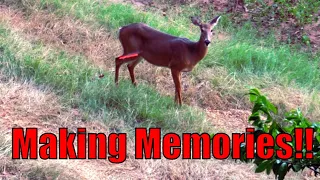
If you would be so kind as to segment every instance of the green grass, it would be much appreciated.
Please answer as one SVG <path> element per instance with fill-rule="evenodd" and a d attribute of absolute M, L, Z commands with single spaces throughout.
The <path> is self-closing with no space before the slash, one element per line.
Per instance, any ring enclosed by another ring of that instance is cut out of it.
<path fill-rule="evenodd" d="M 162 96 L 152 88 L 142 84 L 136 88 L 128 81 L 122 81 L 117 88 L 114 83 L 114 75 L 97 68 L 90 64 L 82 56 L 71 56 L 62 51 L 56 51 L 48 48 L 40 44 L 33 44 L 20 37 L 20 35 L 11 31 L 3 25 L 0 28 L 0 68 L 7 76 L 20 78 L 33 81 L 38 84 L 48 85 L 54 89 L 56 93 L 63 97 L 63 101 L 69 106 L 80 108 L 88 114 L 102 114 L 103 120 L 108 124 L 113 124 L 120 119 L 125 121 L 126 124 L 132 131 L 134 127 L 160 127 L 165 131 L 171 131 L 180 132 L 192 130 L 200 132 L 205 129 L 202 128 L 205 119 L 202 113 L 190 107 L 186 106 L 179 108 L 173 103 L 173 97 Z M 104 77 L 100 79 L 95 76 L 100 73 L 105 73 Z"/>
<path fill-rule="evenodd" d="M 219 64 L 228 69 L 230 73 L 237 73 L 243 82 L 247 76 L 256 75 L 261 77 L 268 76 L 286 85 L 295 84 L 303 88 L 316 89 L 320 88 L 320 81 L 319 56 L 311 56 L 310 53 L 301 52 L 296 49 L 277 41 L 271 34 L 264 37 L 259 37 L 257 31 L 248 23 L 242 27 L 234 27 L 230 21 L 227 15 L 224 15 L 217 28 L 218 31 L 227 31 L 230 35 L 232 39 L 222 42 L 215 42 L 210 48 L 208 54 L 203 61 L 199 63 L 199 68 L 209 68 L 215 65 Z M 180 7 L 180 13 L 173 11 L 168 11 L 168 16 L 164 17 L 156 11 L 145 12 L 134 9 L 132 5 L 128 5 L 113 3 L 106 1 L 100 2 L 96 1 L 78 0 L 63 1 L 61 0 L 42 0 L 39 8 L 46 8 L 50 7 L 51 11 L 61 16 L 70 15 L 89 23 L 95 23 L 100 26 L 103 26 L 114 33 L 115 37 L 119 27 L 136 22 L 144 22 L 155 28 L 173 35 L 186 37 L 197 41 L 199 34 L 197 27 L 193 26 L 189 29 L 190 22 L 189 15 L 197 15 L 201 14 L 204 20 L 208 20 L 212 15 L 201 13 L 199 9 L 191 8 L 187 6 Z"/>
<path fill-rule="evenodd" d="M 221 45 L 222 43 L 213 46 L 214 51 L 208 54 L 207 58 L 202 62 L 202 66 L 207 67 L 211 67 L 217 64 L 221 64 L 231 72 L 237 72 L 239 76 L 244 79 L 253 74 L 263 78 L 263 77 L 268 76 L 273 78 L 275 82 L 282 83 L 287 86 L 294 84 L 309 89 L 320 89 L 320 79 L 319 60 L 313 59 L 306 54 L 292 51 L 288 46 L 281 46 L 273 48 L 268 46 L 253 44 L 248 41 L 240 41 L 232 40 L 225 43 L 225 46 Z"/>
<path fill-rule="evenodd" d="M 98 2 L 99 1 L 75 0 L 64 1 L 62 0 L 41 0 L 41 2 L 35 6 L 39 9 L 48 9 L 52 12 L 59 16 L 71 15 L 88 23 L 93 24 L 101 25 L 109 30 L 115 34 L 120 27 L 131 23 L 142 22 L 146 23 L 151 26 L 157 28 L 161 30 L 177 36 L 181 35 L 189 37 L 195 37 L 190 32 L 186 32 L 187 28 L 178 20 L 180 19 L 175 19 L 175 24 L 180 24 L 180 28 L 176 28 L 176 26 L 168 25 L 168 18 L 162 16 L 158 13 L 150 13 L 146 12 L 138 11 L 131 5 L 122 4 L 118 3 L 112 3 L 108 1 Z"/>
<path fill-rule="evenodd" d="M 292 86 L 298 88 L 307 89 L 311 91 L 319 90 L 320 84 L 319 56 L 299 51 L 294 48 L 277 41 L 273 35 L 268 35 L 259 38 L 257 30 L 248 23 L 241 27 L 234 27 L 227 15 L 224 15 L 217 27 L 217 31 L 224 31 L 228 33 L 231 38 L 225 41 L 216 41 L 210 45 L 208 55 L 198 65 L 193 74 L 197 75 L 204 68 L 213 68 L 213 66 L 221 66 L 227 69 L 230 74 L 242 85 L 260 86 L 262 82 L 272 80 L 272 82 L 286 86 Z M 145 12 L 136 10 L 133 6 L 102 1 L 88 0 L 72 0 L 68 1 L 56 0 L 42 0 L 35 6 L 39 9 L 45 9 L 50 11 L 61 17 L 66 16 L 72 16 L 89 24 L 94 24 L 97 26 L 102 26 L 114 34 L 114 38 L 118 38 L 116 34 L 119 27 L 130 23 L 139 22 L 144 22 L 160 30 L 174 35 L 187 37 L 193 40 L 197 40 L 199 35 L 198 30 L 196 26 L 191 25 L 189 30 L 190 20 L 189 15 L 201 14 L 199 10 L 185 6 L 180 8 L 180 13 L 173 12 L 168 12 L 166 17 L 161 16 L 161 14 L 156 11 Z M 211 81 L 213 86 L 218 83 L 214 76 L 207 76 L 206 78 Z M 140 109 L 139 101 L 133 96 L 128 104 L 137 104 Z M 139 113 L 135 113 L 134 117 L 143 118 L 146 116 L 142 109 Z M 91 107 L 100 107 L 100 99 L 97 103 L 94 99 L 90 104 Z M 120 111 L 133 107 L 130 105 L 121 105 Z M 202 14 L 203 19 L 209 19 L 211 15 L 207 14 Z M 127 85 L 124 89 L 128 89 L 129 93 L 137 89 L 131 90 L 131 86 Z M 156 116 L 161 112 L 155 110 L 152 114 Z M 236 91 L 231 93 L 239 94 L 235 88 L 227 91 Z M 78 82 L 74 82 L 73 86 L 76 88 Z M 252 79 L 257 79 L 256 77 L 260 78 L 251 83 Z M 111 105 L 114 107 L 119 108 L 118 105 Z M 117 101 L 111 100 L 111 104 Z M 69 82 L 68 78 L 65 82 Z M 92 92 L 98 94 L 100 92 Z"/>

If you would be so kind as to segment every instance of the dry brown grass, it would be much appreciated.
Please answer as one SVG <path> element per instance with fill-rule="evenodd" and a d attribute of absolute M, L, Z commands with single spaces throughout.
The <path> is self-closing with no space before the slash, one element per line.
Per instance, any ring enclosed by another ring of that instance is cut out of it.
<path fill-rule="evenodd" d="M 9 159 L 10 150 L 5 153 L 0 152 L 0 172 L 1 176 L 13 179 L 20 176 L 25 177 L 38 177 L 47 178 L 59 176 L 59 179 L 100 179 L 200 179 L 241 179 L 245 178 L 254 179 L 273 179 L 273 175 L 257 174 L 254 173 L 254 165 L 250 164 L 238 163 L 228 160 L 223 161 L 214 159 L 206 160 L 184 160 L 180 159 L 174 160 L 166 160 L 163 156 L 161 160 L 136 160 L 134 157 L 134 141 L 129 138 L 127 144 L 128 150 L 127 159 L 124 163 L 118 164 L 112 164 L 106 160 L 25 160 L 13 161 Z M 81 122 L 81 112 L 75 109 L 69 109 L 60 104 L 58 97 L 51 93 L 50 89 L 43 87 L 39 88 L 28 82 L 16 82 L 12 80 L 3 81 L 6 79 L 2 77 L 0 83 L 0 99 L 2 100 L 0 105 L 1 111 L 6 113 L 0 117 L 0 129 L 1 133 L 0 140 L 1 145 L 5 145 L 10 149 L 11 139 L 10 131 L 12 127 L 35 127 L 39 128 L 39 134 L 46 132 L 50 132 L 57 133 L 59 127 L 67 127 L 73 131 L 78 127 L 86 127 L 89 132 L 102 132 L 108 134 L 110 130 L 98 121 Z M 308 176 L 290 173 L 287 179 L 301 179 Z M 51 117 L 46 119 L 42 117 Z"/>
<path fill-rule="evenodd" d="M 1 21 L 9 23 L 16 30 L 22 32 L 32 41 L 39 41 L 49 46 L 67 51 L 77 55 L 83 55 L 94 64 L 112 72 L 114 71 L 114 64 L 113 59 L 121 53 L 121 47 L 119 41 L 112 36 L 105 30 L 94 25 L 90 25 L 68 17 L 59 18 L 45 11 L 32 12 L 27 16 L 18 9 L 12 9 L 11 7 L 1 6 Z M 183 73 L 182 80 L 183 91 L 182 96 L 184 103 L 189 105 L 201 107 L 210 111 L 218 110 L 229 111 L 229 109 L 236 109 L 249 110 L 251 106 L 245 94 L 247 90 L 239 80 L 233 75 L 228 73 L 226 69 L 222 67 L 204 68 L 194 76 L 189 73 Z M 277 104 L 283 104 L 287 109 L 294 108 L 301 106 L 303 110 L 308 110 L 312 107 L 312 112 L 308 114 L 311 119 L 318 119 L 320 114 L 319 105 L 319 100 L 315 99 L 311 99 L 311 95 L 301 91 L 290 88 L 278 87 L 273 88 L 261 89 L 264 92 L 268 93 L 268 96 Z M 138 83 L 148 83 L 154 87 L 163 94 L 173 96 L 174 90 L 173 82 L 169 69 L 154 66 L 144 61 L 137 66 L 135 71 Z M 125 65 L 121 69 L 120 75 L 129 80 L 129 74 Z M 293 97 L 304 97 L 303 103 L 296 102 L 292 102 Z M 223 32 L 220 36 L 221 40 L 231 38 Z M 235 121 L 243 121 L 243 119 L 236 118 Z M 278 97 L 281 88 L 282 96 Z M 274 84 L 269 85 L 274 87 Z M 213 121 L 214 125 L 217 122 Z"/>
<path fill-rule="evenodd" d="M 2 6 L 1 9 L 2 10 L 1 14 L 2 18 L 1 21 L 5 21 L 11 24 L 11 26 L 23 32 L 26 36 L 34 41 L 38 41 L 52 46 L 61 50 L 64 50 L 77 55 L 84 55 L 95 64 L 106 69 L 112 69 L 114 65 L 113 60 L 115 57 L 121 53 L 120 44 L 111 35 L 102 28 L 94 27 L 95 25 L 84 24 L 78 20 L 74 20 L 69 17 L 60 18 L 52 14 L 42 11 L 38 12 L 34 12 L 28 16 L 20 11 L 6 6 Z"/>
<path fill-rule="evenodd" d="M 33 170 L 24 167 L 48 167 L 57 165 L 67 169 L 72 169 L 74 173 L 86 179 L 125 179 L 129 178 L 138 179 L 193 179 L 197 178 L 210 179 L 242 179 L 247 177 L 253 179 L 274 179 L 263 174 L 254 174 L 254 167 L 241 163 L 235 163 L 230 161 L 206 160 L 183 160 L 179 159 L 174 161 L 164 160 L 134 160 L 134 145 L 131 140 L 128 144 L 128 157 L 126 162 L 119 165 L 111 164 L 104 160 L 68 160 L 38 161 L 34 162 L 26 161 L 21 161 L 21 166 L 16 167 L 26 172 Z M 59 18 L 45 12 L 35 12 L 29 15 L 29 20 L 19 11 L 2 6 L 0 13 L 0 21 L 11 23 L 12 28 L 22 32 L 32 40 L 41 41 L 47 45 L 62 49 L 74 54 L 82 54 L 94 63 L 113 72 L 113 58 L 121 52 L 119 42 L 111 36 L 108 32 L 72 19 L 68 17 Z M 95 117 L 97 121 L 85 123 L 81 121 L 82 113 L 76 109 L 69 109 L 61 105 L 57 96 L 51 93 L 50 89 L 38 88 L 28 83 L 17 83 L 13 81 L 0 81 L 0 110 L 1 114 L 0 121 L 3 125 L 0 129 L 8 134 L 12 127 L 38 127 L 43 132 L 50 132 L 57 133 L 59 127 L 65 126 L 75 131 L 78 126 L 85 126 L 92 132 L 108 132 L 108 128 L 99 123 L 99 117 Z M 250 112 L 246 110 L 249 104 L 241 98 L 220 93 L 224 90 L 228 90 L 239 87 L 238 81 L 221 68 L 214 68 L 198 73 L 196 77 L 189 74 L 183 74 L 183 96 L 185 103 L 206 108 L 207 114 L 213 125 L 228 133 L 243 131 L 247 124 L 247 117 Z M 137 77 L 140 82 L 146 82 L 151 84 L 164 94 L 172 95 L 174 91 L 170 70 L 153 66 L 144 62 L 136 66 Z M 280 86 L 268 89 L 261 89 L 277 104 L 285 104 L 287 108 L 299 105 L 307 110 L 311 101 L 316 104 L 318 100 L 310 100 L 311 97 L 304 92 L 292 89 L 282 91 L 279 96 Z M 302 179 L 304 176 L 290 174 L 287 179 Z M 121 75 L 129 78 L 125 65 L 123 66 Z M 2 158 L 2 163 L 11 164 L 10 160 Z M 218 86 L 212 86 L 213 77 Z M 312 114 L 311 116 L 319 117 L 319 114 Z M 58 170 L 62 174 L 66 172 Z M 320 112 L 317 108 L 316 112 Z"/>
<path fill-rule="evenodd" d="M 0 122 L 2 125 L 0 128 L 1 135 L 0 140 L 1 147 L 9 147 L 5 149 L 1 148 L 0 155 L 0 175 L 8 178 L 9 179 L 22 178 L 35 179 L 36 177 L 41 178 L 51 178 L 58 175 L 60 179 L 76 179 L 78 173 L 66 165 L 58 164 L 53 161 L 31 160 L 20 160 L 14 161 L 10 160 L 11 154 L 11 128 L 16 127 L 33 127 L 38 128 L 40 134 L 47 132 L 57 133 L 59 127 L 67 127 L 72 130 L 76 130 L 77 126 L 81 126 L 81 115 L 73 110 L 71 109 L 67 109 L 60 104 L 58 97 L 51 93 L 50 89 L 43 87 L 35 87 L 32 83 L 26 82 L 21 82 L 19 83 L 12 80 L 7 80 L 1 75 L 0 88 Z M 89 129 L 96 127 L 95 123 L 88 123 Z"/>
<path fill-rule="evenodd" d="M 26 37 L 32 41 L 40 41 L 48 46 L 67 51 L 72 54 L 83 55 L 94 64 L 112 72 L 114 71 L 114 58 L 122 54 L 122 50 L 120 42 L 103 29 L 96 26 L 83 23 L 83 22 L 66 17 L 60 18 L 45 11 L 32 12 L 27 16 L 18 9 L 14 9 L 6 6 L 1 6 L 1 17 L 0 21 L 5 22 L 18 31 L 22 32 Z M 194 79 L 190 73 L 184 73 L 182 77 L 183 95 L 183 102 L 189 105 L 204 107 L 210 106 L 216 109 L 226 109 L 231 105 L 229 101 L 224 102 L 218 91 L 214 90 L 210 87 L 209 76 L 201 82 Z M 163 94 L 173 96 L 174 92 L 174 86 L 170 71 L 169 69 L 155 66 L 143 61 L 136 68 L 135 72 L 138 83 L 146 83 L 150 84 L 156 89 Z M 125 65 L 123 65 L 120 74 L 123 78 L 130 79 L 129 74 Z M 224 38 L 227 36 L 222 34 L 221 37 Z M 212 73 L 210 77 L 215 76 Z"/>
<path fill-rule="evenodd" d="M 274 85 L 273 87 L 265 88 L 263 89 L 263 93 L 267 95 L 271 101 L 272 102 L 277 105 L 277 106 L 282 112 L 279 113 L 283 113 L 299 107 L 304 114 L 305 114 L 307 118 L 314 122 L 319 122 L 320 116 L 320 96 L 318 92 L 307 92 L 307 90 L 301 90 L 288 87 L 284 88 L 280 86 Z"/>

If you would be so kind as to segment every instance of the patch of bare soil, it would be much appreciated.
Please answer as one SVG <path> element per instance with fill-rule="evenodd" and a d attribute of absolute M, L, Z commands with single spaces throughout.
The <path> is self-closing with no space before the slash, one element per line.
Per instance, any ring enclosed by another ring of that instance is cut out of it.
<path fill-rule="evenodd" d="M 246 128 L 250 127 L 247 120 L 251 113 L 250 111 L 234 109 L 227 110 L 221 111 L 223 110 L 215 110 L 207 109 L 206 112 L 208 113 L 206 113 L 210 120 L 211 118 L 212 120 L 212 125 L 217 128 L 222 130 L 220 132 L 224 132 L 230 135 L 233 133 L 240 133 L 245 132 Z"/>
<path fill-rule="evenodd" d="M 263 12 L 263 8 L 253 5 L 250 9 L 244 12 L 242 11 L 236 13 L 231 16 L 233 16 L 233 20 L 239 24 L 248 20 L 250 20 L 258 31 L 260 36 L 264 36 L 271 33 L 275 32 L 275 36 L 279 42 L 283 42 L 292 45 L 298 44 L 303 46 L 303 50 L 310 49 L 308 42 L 309 41 L 311 49 L 313 53 L 317 53 L 320 49 L 320 38 L 319 31 L 320 27 L 319 24 L 319 20 L 310 24 L 303 25 L 299 25 L 298 21 L 294 17 L 290 17 L 286 20 L 281 20 L 279 13 L 271 13 L 271 12 L 267 14 Z M 266 4 L 271 7 L 273 6 L 274 2 L 273 0 L 265 0 Z M 320 12 L 313 14 L 314 17 L 320 17 Z"/>
<path fill-rule="evenodd" d="M 320 50 L 320 18 L 316 23 L 308 25 L 307 24 L 304 28 L 305 33 L 307 34 L 310 39 L 310 42 L 314 49 Z M 320 17 L 320 13 L 319 11 L 319 15 Z"/>

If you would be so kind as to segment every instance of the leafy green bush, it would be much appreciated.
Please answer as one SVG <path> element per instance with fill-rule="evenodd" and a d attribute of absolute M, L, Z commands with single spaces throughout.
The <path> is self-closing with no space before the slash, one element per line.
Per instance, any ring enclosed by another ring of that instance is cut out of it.
<path fill-rule="evenodd" d="M 294 156 L 288 159 L 281 159 L 275 154 L 269 159 L 262 159 L 255 153 L 255 157 L 252 162 L 257 165 L 255 172 L 258 173 L 265 171 L 267 174 L 271 174 L 271 169 L 275 175 L 276 179 L 283 179 L 286 175 L 291 169 L 295 172 L 302 170 L 307 167 L 314 171 L 316 175 L 320 173 L 320 123 L 311 123 L 308 119 L 304 117 L 302 113 L 299 109 L 288 112 L 284 114 L 285 117 L 278 116 L 277 108 L 264 96 L 260 94 L 259 90 L 255 89 L 251 89 L 249 95 L 250 93 L 250 101 L 254 103 L 251 116 L 250 115 L 249 120 L 255 128 L 254 135 L 256 139 L 259 134 L 265 133 L 270 133 L 275 139 L 279 134 L 286 133 L 294 137 L 295 133 L 294 128 L 313 128 L 316 135 L 313 141 L 313 159 L 299 159 Z M 241 146 L 241 161 L 246 162 L 252 161 L 251 159 L 246 159 L 246 145 Z M 297 150 L 295 145 L 295 141 L 286 143 L 291 145 L 294 155 Z M 303 155 L 307 154 L 306 153 L 306 144 L 307 143 L 303 142 L 302 148 Z M 275 144 L 274 148 L 274 152 L 281 149 Z M 261 118 L 266 116 L 266 119 Z M 302 138 L 305 139 L 306 137 Z"/>

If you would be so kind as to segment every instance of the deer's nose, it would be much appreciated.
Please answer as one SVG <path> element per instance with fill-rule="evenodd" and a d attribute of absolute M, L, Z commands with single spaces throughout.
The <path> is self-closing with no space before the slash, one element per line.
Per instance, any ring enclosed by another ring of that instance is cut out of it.
<path fill-rule="evenodd" d="M 211 42 L 209 40 L 205 40 L 204 42 L 206 45 L 207 47 Z"/>

